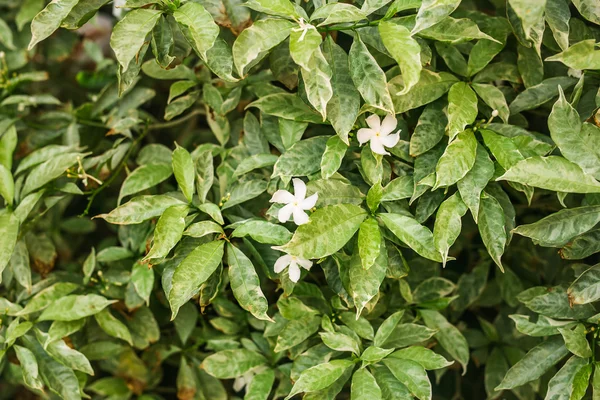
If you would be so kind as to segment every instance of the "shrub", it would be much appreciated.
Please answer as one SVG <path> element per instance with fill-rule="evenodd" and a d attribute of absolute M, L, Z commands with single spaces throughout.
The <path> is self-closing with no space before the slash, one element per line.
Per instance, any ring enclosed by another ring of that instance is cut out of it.
<path fill-rule="evenodd" d="M 600 248 L 600 49 L 600 10 L 597 0 L 391 0 L 359 0 L 352 3 L 276 0 L 52 0 L 0 1 L 0 206 L 1 398 L 43 398 L 172 399 L 412 399 L 600 399 L 600 374 L 595 357 L 600 319 L 595 303 L 600 299 L 600 264 L 593 266 Z"/>

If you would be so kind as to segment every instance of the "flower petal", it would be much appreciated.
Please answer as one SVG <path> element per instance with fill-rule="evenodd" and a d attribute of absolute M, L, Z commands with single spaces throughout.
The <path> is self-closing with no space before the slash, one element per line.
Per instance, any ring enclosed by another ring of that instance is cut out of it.
<path fill-rule="evenodd" d="M 296 258 L 296 263 L 300 265 L 303 268 L 307 270 L 311 270 L 310 269 L 313 264 L 314 263 L 310 260 L 308 260 L 300 258 Z"/>
<path fill-rule="evenodd" d="M 380 140 L 385 147 L 394 147 L 399 141 L 399 132 L 396 132 L 398 133 L 388 135 L 381 138 Z"/>
<path fill-rule="evenodd" d="M 394 115 L 390 114 L 388 114 L 384 119 L 381 125 L 380 132 L 383 136 L 387 135 L 393 132 L 395 129 L 397 125 L 397 121 Z"/>
<path fill-rule="evenodd" d="M 273 195 L 269 202 L 272 202 L 285 204 L 289 204 L 295 200 L 294 194 L 293 196 L 289 191 L 283 190 L 277 190 Z"/>
<path fill-rule="evenodd" d="M 366 122 L 369 127 L 375 131 L 380 131 L 381 127 L 380 117 L 376 114 L 372 114 L 372 115 L 367 118 L 366 117 Z"/>
<path fill-rule="evenodd" d="M 288 221 L 290 218 L 293 212 L 296 207 L 292 204 L 287 204 L 279 210 L 278 217 L 279 221 L 283 223 Z"/>
<path fill-rule="evenodd" d="M 316 203 L 318 199 L 318 193 L 314 193 L 314 194 L 303 200 L 301 204 L 300 205 L 302 209 L 307 210 L 308 210 L 315 206 Z"/>
<path fill-rule="evenodd" d="M 282 256 L 277 259 L 274 265 L 274 269 L 275 273 L 281 273 L 292 261 L 292 256 L 287 254 Z"/>
<path fill-rule="evenodd" d="M 291 264 L 290 265 L 288 271 L 289 277 L 292 282 L 298 282 L 299 278 L 300 278 L 301 272 L 297 264 L 295 262 Z"/>
<path fill-rule="evenodd" d="M 301 225 L 305 224 L 309 222 L 309 217 L 307 213 L 303 211 L 300 207 L 294 207 L 293 214 L 294 223 L 297 225 Z"/>
<path fill-rule="evenodd" d="M 294 190 L 294 194 L 296 201 L 300 202 L 304 200 L 306 196 L 306 185 L 301 179 L 295 178 L 291 181 L 293 182 Z"/>
<path fill-rule="evenodd" d="M 389 155 L 389 153 L 384 148 L 380 137 L 375 137 L 370 141 L 370 145 L 372 152 L 377 154 L 384 155 Z"/>
<path fill-rule="evenodd" d="M 367 128 L 362 128 L 358 130 L 357 134 L 357 138 L 359 142 L 361 145 L 367 142 L 375 135 L 375 131 L 373 129 Z"/>

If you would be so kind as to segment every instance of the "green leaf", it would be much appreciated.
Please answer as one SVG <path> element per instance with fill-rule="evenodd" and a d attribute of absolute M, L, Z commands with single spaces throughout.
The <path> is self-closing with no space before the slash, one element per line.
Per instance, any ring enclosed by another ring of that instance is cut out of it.
<path fill-rule="evenodd" d="M 31 25 L 31 32 L 32 36 L 28 48 L 29 51 L 38 43 L 47 38 L 58 29 L 63 21 L 80 0 L 55 0 L 50 3 L 33 18 Z"/>
<path fill-rule="evenodd" d="M 574 238 L 559 251 L 560 256 L 564 259 L 571 260 L 577 260 L 585 258 L 600 251 L 600 230 L 594 229 Z"/>
<path fill-rule="evenodd" d="M 593 228 L 600 220 L 600 206 L 586 206 L 570 209 L 564 209 L 550 215 L 534 223 L 525 225 L 521 225 L 513 230 L 517 234 L 531 238 L 537 244 L 548 247 L 561 247 L 568 243 L 572 238 Z"/>
<path fill-rule="evenodd" d="M 420 77 L 421 68 L 421 48 L 418 42 L 412 38 L 411 33 L 407 28 L 390 20 L 381 22 L 378 27 L 382 42 L 400 67 L 404 84 L 404 88 L 396 95 L 402 95 L 407 93 L 418 81 Z"/>
<path fill-rule="evenodd" d="M 516 114 L 528 110 L 536 108 L 555 97 L 559 94 L 559 87 L 562 87 L 563 90 L 567 90 L 576 83 L 576 79 L 562 76 L 564 77 L 556 77 L 545 79 L 540 83 L 530 87 L 518 94 L 509 107 L 511 114 Z"/>
<path fill-rule="evenodd" d="M 386 77 L 384 72 L 370 53 L 358 34 L 356 34 L 349 52 L 349 57 L 348 61 L 349 65 L 350 75 L 355 86 L 367 104 L 373 107 L 383 110 L 390 114 L 395 114 L 394 107 L 390 94 L 388 90 Z"/>
<path fill-rule="evenodd" d="M 600 265 L 596 265 L 584 271 L 569 287 L 567 291 L 569 298 L 569 302 L 573 304 L 586 304 L 594 302 L 600 298 Z"/>
<path fill-rule="evenodd" d="M 213 233 L 223 233 L 222 227 L 214 222 L 210 221 L 202 221 L 190 225 L 183 233 L 183 235 L 188 236 L 199 238 L 207 235 Z"/>
<path fill-rule="evenodd" d="M 89 294 L 85 295 L 70 295 L 60 298 L 49 305 L 42 313 L 38 319 L 40 321 L 50 320 L 63 321 L 72 321 L 96 314 L 101 311 L 107 306 L 116 302 L 116 300 L 109 300 L 102 296 L 94 294 Z"/>
<path fill-rule="evenodd" d="M 340 360 L 335 360 L 317 365 L 303 371 L 299 378 L 295 382 L 293 387 L 286 399 L 287 400 L 299 393 L 305 392 L 306 393 L 315 392 L 326 388 L 333 384 L 346 370 L 354 365 L 353 361 L 346 359 L 342 359 Z"/>
<path fill-rule="evenodd" d="M 229 198 L 221 208 L 223 210 L 230 208 L 247 201 L 255 198 L 267 190 L 268 185 L 266 181 L 260 180 L 251 180 L 239 183 L 238 183 L 230 189 L 230 194 Z"/>
<path fill-rule="evenodd" d="M 430 400 L 432 396 L 432 390 L 430 381 L 424 368 L 418 363 L 412 360 L 391 358 L 388 357 L 382 361 L 390 370 L 394 376 L 408 388 L 411 394 L 421 400 Z"/>
<path fill-rule="evenodd" d="M 153 289 L 154 283 L 154 273 L 153 269 L 149 266 L 142 264 L 138 262 L 133 266 L 131 276 L 131 282 L 133 285 L 136 292 L 141 298 L 145 300 L 147 306 L 149 305 L 150 297 Z"/>
<path fill-rule="evenodd" d="M 559 98 L 553 107 L 548 119 L 548 127 L 550 131 L 552 139 L 556 144 L 565 158 L 581 167 L 583 171 L 595 177 L 600 177 L 600 155 L 594 151 L 594 145 L 600 137 L 600 131 L 596 129 L 588 129 L 584 130 L 578 113 L 568 102 L 564 95 L 563 91 L 559 87 Z"/>
<path fill-rule="evenodd" d="M 172 312 L 172 319 L 175 318 L 180 307 L 196 294 L 200 285 L 206 281 L 217 268 L 221 262 L 224 254 L 224 241 L 214 241 L 197 246 L 176 268 L 172 278 L 172 285 L 168 297 Z"/>
<path fill-rule="evenodd" d="M 303 69 L 311 69 L 310 61 L 313 57 L 315 52 L 319 51 L 322 40 L 321 36 L 315 27 L 309 24 L 306 31 L 300 29 L 291 31 L 289 44 L 290 54 L 295 63 Z"/>
<path fill-rule="evenodd" d="M 310 19 L 313 21 L 319 19 L 326 19 L 317 26 L 333 25 L 331 24 L 343 23 L 356 22 L 366 18 L 368 14 L 353 5 L 344 3 L 328 3 L 330 4 L 325 4 L 315 10 L 311 15 Z"/>
<path fill-rule="evenodd" d="M 379 387 L 375 379 L 367 369 L 360 369 L 355 371 L 352 378 L 351 391 L 351 400 L 373 400 L 382 399 L 381 389 Z"/>
<path fill-rule="evenodd" d="M 146 164 L 139 167 L 129 174 L 123 183 L 119 195 L 119 203 L 124 197 L 135 194 L 153 187 L 168 179 L 173 173 L 171 165 L 160 163 L 154 164 Z"/>
<path fill-rule="evenodd" d="M 348 61 L 348 56 L 344 50 L 338 45 L 337 45 L 329 34 L 323 46 L 323 54 L 332 70 L 331 83 L 333 94 L 327 105 L 327 116 L 337 134 L 344 143 L 349 144 L 348 134 L 352 129 L 358 115 L 360 106 L 360 94 L 352 82 Z M 344 3 L 334 3 L 330 5 L 344 5 Z"/>
<path fill-rule="evenodd" d="M 453 362 L 447 361 L 444 357 L 425 347 L 417 346 L 412 346 L 407 348 L 393 352 L 390 356 L 390 358 L 404 359 L 413 361 L 419 364 L 427 370 L 441 369 L 453 364 Z"/>
<path fill-rule="evenodd" d="M 244 237 L 249 236 L 260 243 L 279 245 L 283 245 L 291 239 L 292 235 L 285 227 L 262 220 L 249 220 L 236 227 L 230 237 Z"/>
<path fill-rule="evenodd" d="M 457 182 L 457 187 L 464 203 L 468 206 L 475 221 L 477 223 L 479 214 L 481 193 L 493 176 L 495 171 L 494 166 L 487 152 L 482 145 L 478 144 L 477 147 L 475 161 L 473 166 L 463 178 Z"/>
<path fill-rule="evenodd" d="M 504 252 L 507 240 L 507 234 L 505 228 L 505 213 L 503 208 L 495 197 L 484 192 L 481 196 L 478 218 L 478 228 L 482 239 L 489 255 L 503 272 L 503 268 L 501 258 Z"/>
<path fill-rule="evenodd" d="M 475 163 L 478 143 L 472 130 L 468 129 L 459 133 L 455 140 L 449 144 L 440 158 L 436 166 L 436 180 L 435 185 L 431 190 L 436 190 L 437 188 L 450 186 L 465 177 Z"/>
<path fill-rule="evenodd" d="M 420 107 L 436 100 L 442 96 L 457 82 L 457 78 L 453 75 L 445 72 L 437 73 L 425 69 L 421 71 L 421 76 L 418 83 L 407 93 L 403 95 L 398 95 L 404 85 L 401 76 L 391 79 L 388 86 L 392 97 L 396 113 L 402 113 L 412 109 Z"/>
<path fill-rule="evenodd" d="M 352 337 L 342 333 L 336 332 L 320 332 L 319 335 L 324 344 L 328 347 L 332 349 L 337 351 L 348 352 L 352 352 L 356 355 L 360 355 L 360 344 Z"/>
<path fill-rule="evenodd" d="M 299 226 L 295 232 L 290 242 L 277 249 L 305 259 L 318 259 L 333 254 L 343 247 L 352 237 L 368 214 L 362 208 L 355 205 L 347 204 L 337 204 L 323 207 L 312 213 L 309 223 Z"/>
<path fill-rule="evenodd" d="M 600 26 L 600 6 L 593 0 L 573 0 L 572 2 L 583 17 L 588 20 Z"/>
<path fill-rule="evenodd" d="M 302 343 L 319 330 L 321 320 L 321 316 L 310 314 L 302 318 L 289 321 L 284 327 L 278 335 L 274 351 L 277 353 L 287 350 Z"/>
<path fill-rule="evenodd" d="M 456 19 L 451 17 L 447 17 L 438 23 L 430 27 L 419 32 L 419 36 L 445 43 L 454 44 L 458 44 L 476 39 L 484 39 L 496 42 L 498 41 L 496 39 L 482 32 L 474 21 L 466 18 L 462 18 Z"/>
<path fill-rule="evenodd" d="M 270 154 L 255 154 L 251 156 L 242 160 L 237 167 L 234 173 L 234 178 L 241 176 L 256 169 L 269 167 L 274 165 L 279 158 L 278 156 Z M 252 115 L 250 112 L 245 115 Z"/>
<path fill-rule="evenodd" d="M 436 334 L 437 331 L 429 328 L 423 325 L 409 323 L 405 323 L 396 326 L 391 332 L 388 338 L 383 342 L 382 346 L 386 348 L 399 348 L 408 346 L 423 342 L 429 339 Z"/>
<path fill-rule="evenodd" d="M 14 345 L 13 347 L 20 364 L 21 368 L 23 372 L 23 378 L 27 386 L 33 389 L 43 391 L 44 384 L 39 374 L 38 364 L 34 354 L 28 349 L 22 346 Z"/>
<path fill-rule="evenodd" d="M 432 232 L 426 227 L 420 224 L 412 217 L 399 214 L 380 214 L 379 216 L 390 231 L 403 242 L 420 255 L 434 261 L 441 262 L 442 259 L 438 251 L 436 251 Z"/>
<path fill-rule="evenodd" d="M 275 94 L 267 95 L 260 98 L 249 104 L 247 107 L 256 107 L 264 113 L 269 115 L 301 122 L 322 123 L 322 117 L 311 109 L 297 94 L 287 93 L 277 93 Z"/>
<path fill-rule="evenodd" d="M 510 111 L 506 102 L 505 96 L 500 89 L 495 86 L 486 84 L 482 84 L 474 83 L 472 87 L 480 98 L 493 110 L 497 110 L 499 116 L 507 125 L 510 114 Z"/>
<path fill-rule="evenodd" d="M 206 52 L 212 48 L 219 33 L 219 28 L 208 11 L 206 11 L 202 5 L 197 3 L 188 2 L 173 12 L 173 16 L 185 37 L 196 53 L 202 57 L 206 57 Z"/>
<path fill-rule="evenodd" d="M 116 338 L 121 339 L 132 345 L 132 341 L 131 334 L 127 326 L 118 319 L 112 315 L 108 309 L 104 309 L 98 313 L 93 316 L 101 329 L 109 335 Z"/>
<path fill-rule="evenodd" d="M 0 196 L 4 198 L 5 203 L 10 206 L 12 206 L 14 197 L 14 181 L 11 173 L 5 166 L 0 164 Z"/>
<path fill-rule="evenodd" d="M 394 179 L 383 188 L 383 193 L 380 201 L 392 201 L 404 199 L 409 198 L 413 195 L 414 187 L 413 177 L 409 175 L 405 175 Z"/>
<path fill-rule="evenodd" d="M 45 185 L 55 179 L 59 177 L 70 167 L 76 163 L 78 159 L 82 159 L 85 154 L 77 153 L 66 153 L 49 159 L 33 168 L 27 177 L 20 194 L 21 198 Z"/>
<path fill-rule="evenodd" d="M 453 325 L 449 323 L 443 315 L 436 311 L 430 310 L 419 310 L 419 314 L 425 323 L 429 328 L 437 330 L 435 337 L 446 352 L 462 365 L 464 374 L 466 371 L 469 358 L 469 349 L 467 341 L 461 332 Z"/>
<path fill-rule="evenodd" d="M 268 53 L 268 51 L 286 39 L 295 25 L 295 23 L 282 19 L 267 18 L 257 21 L 250 27 L 244 30 L 237 38 L 233 46 L 233 59 L 239 75 L 243 77 L 248 69 L 260 62 Z"/>
<path fill-rule="evenodd" d="M 266 363 L 266 359 L 260 354 L 250 350 L 244 349 L 234 349 L 230 350 L 225 350 L 217 352 L 205 358 L 202 364 L 202 369 L 211 375 L 219 379 L 229 379 L 244 375 L 247 372 Z"/>
<path fill-rule="evenodd" d="M 212 152 L 208 149 L 198 154 L 195 160 L 195 173 L 196 191 L 201 202 L 204 203 L 209 192 L 214 182 L 214 169 Z"/>
<path fill-rule="evenodd" d="M 165 258 L 173 247 L 178 243 L 182 236 L 185 226 L 185 217 L 187 216 L 189 209 L 186 205 L 178 205 L 167 208 L 160 217 L 154 231 L 154 241 L 152 247 L 142 261 L 148 261 Z"/>
<path fill-rule="evenodd" d="M 414 398 L 411 394 L 406 386 L 396 378 L 392 372 L 384 365 L 379 364 L 371 367 L 371 370 L 382 392 L 382 399 L 387 400 L 411 400 Z"/>
<path fill-rule="evenodd" d="M 372 266 L 367 271 L 362 264 L 359 254 L 359 250 L 355 250 L 348 266 L 349 291 L 352 296 L 354 302 L 357 310 L 357 318 L 366 306 L 379 292 L 379 288 L 385 277 L 388 263 L 388 257 L 384 242 L 381 242 L 379 253 Z"/>
<path fill-rule="evenodd" d="M 444 103 L 439 101 L 427 105 L 419 118 L 418 122 L 410 139 L 410 156 L 416 157 L 427 152 L 438 144 L 442 139 L 445 133 L 445 128 L 447 124 L 447 118 L 445 112 L 443 111 Z"/>
<path fill-rule="evenodd" d="M 9 263 L 11 270 L 12 270 L 16 280 L 30 293 L 32 289 L 32 279 L 31 274 L 29 253 L 25 241 L 22 240 L 17 242 Z"/>
<path fill-rule="evenodd" d="M 362 266 L 365 269 L 369 269 L 375 262 L 380 253 L 381 235 L 377 221 L 373 218 L 370 217 L 361 223 L 358 236 L 358 249 Z"/>
<path fill-rule="evenodd" d="M 104 5 L 109 2 L 106 0 L 89 0 L 84 2 L 80 1 L 69 13 L 67 17 L 63 20 L 61 26 L 67 29 L 77 29 L 84 25 L 95 13 Z"/>
<path fill-rule="evenodd" d="M 457 8 L 460 3 L 460 0 L 424 0 L 418 11 L 414 28 L 412 30 L 411 34 L 415 34 L 440 22 L 448 16 Z"/>
<path fill-rule="evenodd" d="M 120 65 L 124 71 L 128 69 L 132 61 L 135 63 L 138 54 L 143 46 L 147 36 L 152 30 L 163 13 L 159 10 L 147 9 L 136 9 L 127 13 L 115 26 L 112 33 L 110 44 Z"/>
<path fill-rule="evenodd" d="M 344 157 L 348 148 L 347 144 L 345 144 L 339 136 L 332 136 L 327 141 L 325 150 L 321 159 L 321 175 L 323 179 L 328 179 L 337 172 L 341 165 Z"/>
<path fill-rule="evenodd" d="M 47 307 L 56 300 L 66 296 L 70 293 L 77 289 L 79 285 L 67 282 L 59 282 L 42 290 L 30 299 L 25 307 L 17 313 L 18 316 L 27 315 L 42 310 Z"/>
<path fill-rule="evenodd" d="M 569 351 L 579 357 L 583 358 L 592 357 L 592 351 L 586 337 L 586 329 L 582 323 L 576 325 L 573 329 L 569 328 L 558 328 L 558 330 L 562 336 L 565 342 L 565 345 Z"/>
<path fill-rule="evenodd" d="M 401 310 L 394 313 L 382 322 L 377 331 L 373 342 L 374 346 L 381 347 L 385 342 L 396 327 L 404 315 L 404 310 Z"/>
<path fill-rule="evenodd" d="M 532 31 L 537 24 L 539 24 L 540 20 L 543 21 L 543 15 L 546 4 L 546 0 L 535 0 L 531 1 L 527 0 L 508 0 L 511 7 L 519 18 L 520 19 L 525 36 L 528 40 L 532 38 Z"/>
<path fill-rule="evenodd" d="M 464 132 L 466 126 L 473 123 L 477 115 L 477 96 L 469 86 L 469 85 L 463 82 L 459 82 L 452 86 L 448 94 L 448 123 L 447 128 L 451 143 L 458 133 Z"/>
<path fill-rule="evenodd" d="M 275 373 L 273 369 L 268 369 L 255 375 L 252 380 L 246 388 L 246 392 L 243 400 L 267 400 L 271 391 L 273 384 L 275 380 Z"/>
<path fill-rule="evenodd" d="M 306 96 L 309 102 L 323 117 L 323 121 L 325 121 L 327 113 L 326 114 L 327 105 L 333 94 L 333 89 L 331 84 L 332 74 L 332 70 L 319 47 L 318 46 L 309 59 L 307 68 L 301 68 L 301 74 L 303 79 Z"/>
<path fill-rule="evenodd" d="M 194 163 L 190 154 L 187 150 L 176 144 L 176 148 L 173 152 L 172 157 L 172 169 L 179 186 L 179 187 L 188 201 L 191 202 L 194 194 L 194 186 L 195 172 Z"/>
<path fill-rule="evenodd" d="M 467 207 L 462 200 L 459 193 L 455 193 L 441 204 L 437 212 L 435 222 L 433 233 L 433 242 L 437 251 L 441 254 L 443 266 L 445 266 L 449 249 L 460 235 L 462 225 L 461 219 L 467 211 Z"/>
<path fill-rule="evenodd" d="M 296 19 L 301 17 L 296 10 L 293 3 L 288 0 L 250 0 L 246 2 L 243 5 L 253 10 L 270 15 L 274 15 L 282 17 L 292 19 Z"/>
<path fill-rule="evenodd" d="M 577 397 L 573 397 L 574 381 L 579 371 L 589 363 L 588 359 L 572 356 L 548 383 L 547 398 L 566 398 L 563 396 L 567 395 L 567 398 L 574 399 Z M 587 380 L 585 383 L 585 389 L 587 389 Z M 590 366 L 590 373 L 591 371 L 591 364 Z"/>
<path fill-rule="evenodd" d="M 4 271 L 10 260 L 17 242 L 20 222 L 13 212 L 5 211 L 0 213 L 0 236 L 2 239 L 0 242 L 0 272 Z"/>
<path fill-rule="evenodd" d="M 227 246 L 227 262 L 229 266 L 229 275 L 230 285 L 234 295 L 241 307 L 248 311 L 258 319 L 273 322 L 267 313 L 268 307 L 268 303 L 260 287 L 260 281 L 252 263 L 242 251 L 228 243 Z"/>
<path fill-rule="evenodd" d="M 380 361 L 386 357 L 394 351 L 393 349 L 384 349 L 374 346 L 369 346 L 361 355 L 360 359 L 361 359 L 363 367 L 367 365 L 376 363 Z"/>
<path fill-rule="evenodd" d="M 40 373 L 46 386 L 53 392 L 65 400 L 80 400 L 81 398 L 77 377 L 72 369 L 57 361 L 42 349 L 42 347 L 30 336 L 25 336 L 23 339 L 26 345 L 34 354 L 37 360 Z"/>
<path fill-rule="evenodd" d="M 564 0 L 546 0 L 545 15 L 545 19 L 551 30 L 555 40 L 562 50 L 566 50 L 569 46 L 569 22 L 571 15 L 568 2 Z"/>
<path fill-rule="evenodd" d="M 496 390 L 511 389 L 523 385 L 540 377 L 550 368 L 556 364 L 569 353 L 563 342 L 562 337 L 553 336 L 538 345 L 532 349 L 520 360 L 512 366 L 500 384 L 496 388 Z"/>
<path fill-rule="evenodd" d="M 152 196 L 139 196 L 134 198 L 128 202 L 114 209 L 109 213 L 96 216 L 95 218 L 104 218 L 108 223 L 123 225 L 138 224 L 149 219 L 159 217 L 168 207 L 185 204 L 184 202 L 174 197 L 167 195 L 154 195 Z"/>
<path fill-rule="evenodd" d="M 568 193 L 596 193 L 600 192 L 600 183 L 590 176 L 586 174 L 578 165 L 558 156 L 549 156 L 547 157 L 535 156 L 520 161 L 512 167 L 496 180 L 506 180 L 544 189 Z"/>

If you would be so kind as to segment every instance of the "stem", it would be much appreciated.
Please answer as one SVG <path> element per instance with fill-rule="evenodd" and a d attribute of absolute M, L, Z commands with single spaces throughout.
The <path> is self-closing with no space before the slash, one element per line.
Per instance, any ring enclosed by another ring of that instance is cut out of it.
<path fill-rule="evenodd" d="M 128 150 L 125 156 L 119 165 L 114 171 L 108 179 L 100 186 L 94 190 L 90 192 L 86 192 L 85 194 L 92 194 L 88 199 L 88 203 L 84 211 L 81 216 L 87 216 L 94 200 L 97 195 L 109 186 L 113 182 L 123 169 L 127 163 L 134 151 L 137 146 L 150 131 L 148 126 L 141 135 L 137 138 L 134 141 Z"/>
<path fill-rule="evenodd" d="M 353 30 L 365 27 L 372 26 L 377 26 L 381 21 L 382 20 L 377 20 L 375 21 L 371 21 L 360 23 L 356 23 L 352 25 L 337 26 L 325 27 L 318 28 L 316 29 L 320 32 L 338 31 L 347 30 Z"/>

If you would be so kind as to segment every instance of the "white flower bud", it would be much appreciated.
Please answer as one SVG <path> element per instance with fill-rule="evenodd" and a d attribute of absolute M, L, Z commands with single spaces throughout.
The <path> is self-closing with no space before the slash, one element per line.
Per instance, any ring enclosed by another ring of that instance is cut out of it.
<path fill-rule="evenodd" d="M 499 114 L 498 110 L 494 109 L 492 112 L 492 117 L 497 117 Z"/>

